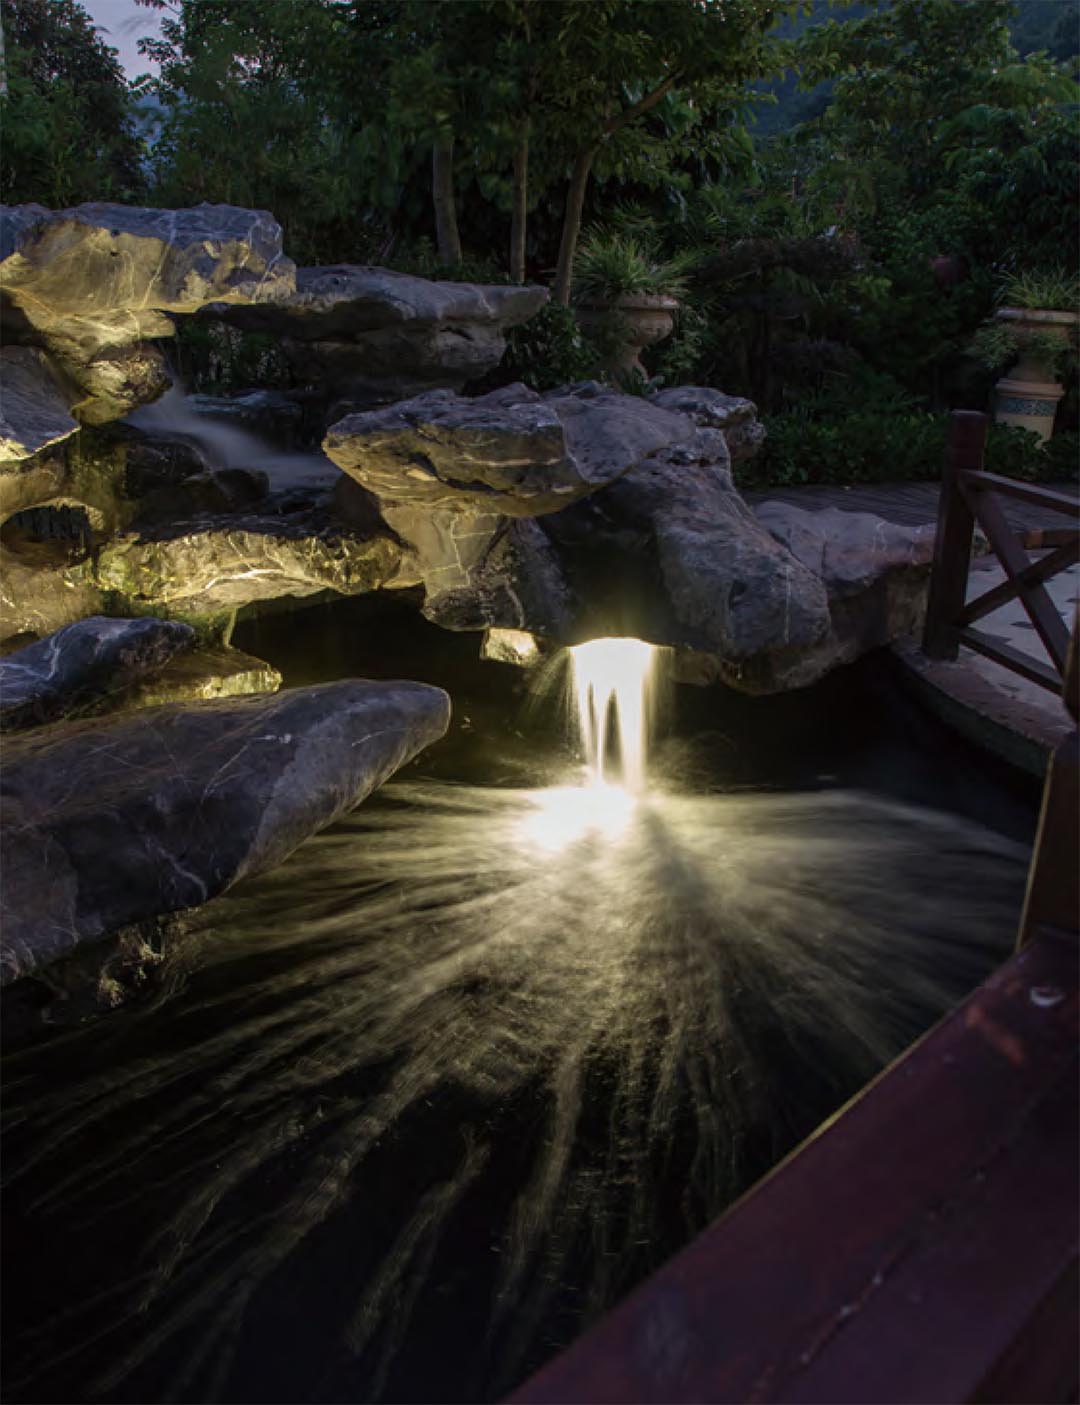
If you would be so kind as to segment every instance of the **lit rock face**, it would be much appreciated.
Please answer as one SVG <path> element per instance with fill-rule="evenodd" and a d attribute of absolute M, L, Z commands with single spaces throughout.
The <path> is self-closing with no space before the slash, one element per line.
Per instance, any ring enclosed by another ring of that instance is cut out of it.
<path fill-rule="evenodd" d="M 120 417 L 135 406 L 155 398 L 170 384 L 160 353 L 146 342 L 174 334 L 169 313 L 191 314 L 209 302 L 251 302 L 290 294 L 295 286 L 295 265 L 281 254 L 281 228 L 267 212 L 206 204 L 183 210 L 162 210 L 94 203 L 54 212 L 37 205 L 0 208 L 0 315 L 5 343 L 43 347 L 67 380 L 76 388 L 74 414 L 81 423 L 96 424 Z"/>
<path fill-rule="evenodd" d="M 163 607 L 180 614 L 199 615 L 231 610 L 253 601 L 288 595 L 303 597 L 329 588 L 347 596 L 380 588 L 396 574 L 401 551 L 387 535 L 365 537 L 303 517 L 266 517 L 201 518 L 119 535 L 101 546 L 92 575 L 99 589 L 114 591 L 132 607 Z"/>
<path fill-rule="evenodd" d="M 70 400 L 57 380 L 43 352 L 31 347 L 5 345 L 0 350 L 0 381 L 4 389 L 0 404 L 0 475 L 7 477 L 10 467 L 65 439 L 77 431 L 78 425 L 69 412 Z"/>
<path fill-rule="evenodd" d="M 92 561 L 85 554 L 79 559 L 64 563 L 39 558 L 37 554 L 0 550 L 0 639 L 6 640 L 22 635 L 46 636 L 70 623 L 101 613 L 105 606 L 103 592 L 95 585 Z"/>
<path fill-rule="evenodd" d="M 747 675 L 752 691 L 773 691 L 805 685 L 866 652 L 922 628 L 934 549 L 935 525 L 908 527 L 887 522 L 871 514 L 834 509 L 812 512 L 778 501 L 765 501 L 754 510 L 758 522 L 804 566 L 822 580 L 828 595 L 830 621 L 828 633 L 814 648 L 798 656 L 763 657 Z"/>
<path fill-rule="evenodd" d="M 125 693 L 122 704 L 128 709 L 154 706 L 170 702 L 195 701 L 276 692 L 282 681 L 281 675 L 271 664 L 228 646 L 209 646 L 177 654 L 158 672 L 144 676 Z"/>
<path fill-rule="evenodd" d="M 343 265 L 299 269 L 294 293 L 269 305 L 213 307 L 207 314 L 245 330 L 271 333 L 283 338 L 283 347 L 300 378 L 323 386 L 330 396 L 360 405 L 384 404 L 437 388 L 459 389 L 497 367 L 506 348 L 505 331 L 530 319 L 550 298 L 546 288 L 436 282 L 377 267 Z"/>
<path fill-rule="evenodd" d="M 194 644 L 195 631 L 183 623 L 153 619 L 118 619 L 90 617 L 64 627 L 52 635 L 0 659 L 0 727 L 6 731 L 45 723 L 108 695 L 123 692 L 138 680 L 160 671 L 174 655 Z"/>
<path fill-rule="evenodd" d="M 101 720 L 57 724 L 6 742 L 3 776 L 3 920 L 0 926 L 0 961 L 4 983 L 36 972 L 79 947 L 125 927 L 203 903 L 244 877 L 281 862 L 304 840 L 355 806 L 448 727 L 450 702 L 441 690 L 417 683 L 348 681 L 255 698 L 163 706 Z"/>
<path fill-rule="evenodd" d="M 571 503 L 614 482 L 652 451 L 689 438 L 695 431 L 690 421 L 641 399 L 591 385 L 541 396 L 519 384 L 470 400 L 442 390 L 381 410 L 351 415 L 331 427 L 322 447 L 329 457 L 374 497 L 382 518 L 406 547 L 400 584 L 423 582 L 426 592 L 425 615 L 452 628 L 538 628 L 557 635 L 566 630 L 570 603 L 557 563 L 542 535 L 521 520 L 558 512 Z"/>

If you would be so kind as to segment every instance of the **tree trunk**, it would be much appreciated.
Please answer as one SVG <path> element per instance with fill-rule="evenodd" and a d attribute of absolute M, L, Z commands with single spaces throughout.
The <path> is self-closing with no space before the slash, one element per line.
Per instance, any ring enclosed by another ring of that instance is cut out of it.
<path fill-rule="evenodd" d="M 513 283 L 522 284 L 525 280 L 528 174 L 529 138 L 529 128 L 527 123 L 521 130 L 513 155 L 513 198 L 510 243 L 510 276 Z"/>
<path fill-rule="evenodd" d="M 584 201 L 592 164 L 598 148 L 594 146 L 578 155 L 574 164 L 568 189 L 554 289 L 554 300 L 565 307 L 569 305 L 574 259 L 580 231 Z"/>
<path fill-rule="evenodd" d="M 453 158 L 454 138 L 452 133 L 438 135 L 434 143 L 432 165 L 432 188 L 436 229 L 437 250 L 440 263 L 447 267 L 455 267 L 461 263 L 462 257 L 456 214 L 453 173 Z"/>

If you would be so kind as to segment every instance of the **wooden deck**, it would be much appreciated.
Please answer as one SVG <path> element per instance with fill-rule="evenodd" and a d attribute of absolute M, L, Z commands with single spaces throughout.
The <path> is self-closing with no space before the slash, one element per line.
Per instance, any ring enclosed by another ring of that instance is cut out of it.
<path fill-rule="evenodd" d="M 942 1402 L 1071 1402 L 1077 1400 L 1077 1033 L 1076 936 L 1046 935 L 1027 946 L 820 1132 L 576 1343 L 518 1390 L 508 1405 L 695 1405 L 699 1402 L 755 1402 L 759 1405 L 933 1405 Z"/>
<path fill-rule="evenodd" d="M 838 508 L 845 511 L 871 513 L 893 523 L 908 526 L 925 526 L 936 522 L 940 485 L 935 482 L 919 483 L 873 484 L 848 486 L 832 485 L 815 485 L 747 493 L 743 495 L 751 507 L 765 501 L 780 501 L 811 511 Z M 1059 527 L 1063 524 L 1062 516 L 1021 502 L 1009 503 L 1006 509 L 1007 519 L 1015 531 L 1026 531 Z M 1075 481 L 1048 485 L 1080 501 L 1080 488 Z"/>

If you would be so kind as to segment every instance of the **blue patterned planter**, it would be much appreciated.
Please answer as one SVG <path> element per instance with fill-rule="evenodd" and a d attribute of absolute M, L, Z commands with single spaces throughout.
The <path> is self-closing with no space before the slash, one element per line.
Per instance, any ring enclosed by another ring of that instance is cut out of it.
<path fill-rule="evenodd" d="M 1015 414 L 1053 417 L 1056 410 L 1056 402 L 1038 399 L 1026 399 L 1015 397 L 999 397 L 998 402 L 998 410 L 1004 414 Z"/>

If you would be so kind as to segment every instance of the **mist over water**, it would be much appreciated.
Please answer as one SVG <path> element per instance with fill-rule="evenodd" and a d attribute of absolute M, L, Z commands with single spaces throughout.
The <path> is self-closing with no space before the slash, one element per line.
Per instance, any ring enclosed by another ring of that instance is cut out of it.
<path fill-rule="evenodd" d="M 582 772 L 562 766 L 534 789 L 399 780 L 269 874 L 204 908 L 159 1000 L 19 1055 L 9 1068 L 7 1176 L 37 1264 L 9 1321 L 8 1388 L 10 1400 L 470 1400 L 499 1398 L 680 1246 L 967 991 L 1008 951 L 1027 867 L 1027 849 L 962 820 L 850 790 L 694 795 L 665 789 L 662 777 L 612 815 L 589 813 Z"/>

